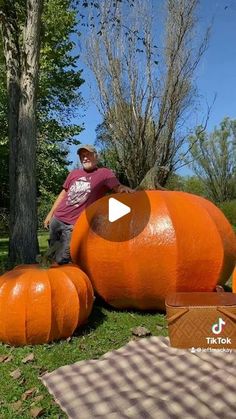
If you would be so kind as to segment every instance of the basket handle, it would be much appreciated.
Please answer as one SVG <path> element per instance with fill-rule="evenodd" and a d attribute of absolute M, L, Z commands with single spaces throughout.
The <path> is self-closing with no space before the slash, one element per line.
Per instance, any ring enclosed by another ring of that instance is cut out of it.
<path fill-rule="evenodd" d="M 187 308 L 183 308 L 182 310 L 177 310 L 179 311 L 170 317 L 167 317 L 167 322 L 170 323 L 174 321 L 189 311 L 189 308 L 185 307 Z"/>
<path fill-rule="evenodd" d="M 236 314 L 233 313 L 226 309 L 219 307 L 217 307 L 217 310 L 223 314 L 224 314 L 228 317 L 235 321 L 236 321 Z"/>

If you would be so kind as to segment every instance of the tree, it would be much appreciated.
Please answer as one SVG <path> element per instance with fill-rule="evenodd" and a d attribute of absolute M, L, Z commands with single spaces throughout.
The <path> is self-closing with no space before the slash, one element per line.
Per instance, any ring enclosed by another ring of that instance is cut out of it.
<path fill-rule="evenodd" d="M 208 37 L 208 31 L 199 47 L 195 46 L 194 39 L 197 21 L 196 14 L 197 0 L 167 0 L 167 8 L 165 45 L 164 51 L 155 39 L 157 37 L 153 31 L 152 11 L 150 8 L 151 2 L 133 1 L 117 1 L 106 0 L 96 3 L 96 7 L 88 7 L 90 13 L 87 25 L 86 61 L 95 76 L 99 93 L 98 107 L 103 117 L 103 131 L 106 130 L 105 139 L 99 139 L 115 152 L 117 160 L 131 187 L 136 187 L 146 175 L 148 179 L 152 178 L 153 182 L 143 182 L 146 186 L 155 187 L 160 183 L 164 185 L 177 163 L 180 150 L 186 138 L 181 129 L 181 125 L 188 112 L 194 103 L 196 90 L 193 85 L 193 75 L 201 57 L 207 47 Z M 157 2 L 153 2 L 153 8 L 157 7 Z"/>
<path fill-rule="evenodd" d="M 42 17 L 42 40 L 40 62 L 39 87 L 37 110 L 38 120 L 37 168 L 38 196 L 43 190 L 43 196 L 47 193 L 58 193 L 68 171 L 67 167 L 70 162 L 68 160 L 68 146 L 72 144 L 78 144 L 77 136 L 82 130 L 81 126 L 72 122 L 78 115 L 82 102 L 81 95 L 79 89 L 81 85 L 84 81 L 81 77 L 81 70 L 78 69 L 78 55 L 74 55 L 74 49 L 75 43 L 72 39 L 78 33 L 76 12 L 72 8 L 73 2 L 70 0 L 46 0 Z"/>
<path fill-rule="evenodd" d="M 81 131 L 81 126 L 72 122 L 78 115 L 82 101 L 79 89 L 82 83 L 81 72 L 78 68 L 78 56 L 74 54 L 74 43 L 71 36 L 76 36 L 77 30 L 77 20 L 76 13 L 72 8 L 72 2 L 68 0 L 45 0 L 41 23 L 42 28 L 41 35 L 40 66 L 36 112 L 37 118 L 36 170 L 37 190 L 37 198 L 39 218 L 38 226 L 42 226 L 42 217 L 51 201 L 59 191 L 68 172 L 68 145 L 73 144 L 78 144 L 77 136 Z M 9 192 L 8 181 L 8 165 L 7 161 L 9 152 L 7 136 L 6 111 L 7 105 L 7 90 L 5 84 L 5 75 L 6 73 L 3 52 L 0 44 L 0 65 L 2 69 L 0 76 L 0 112 L 1 140 L 0 144 L 1 162 L 0 173 L 1 185 L 0 206 L 4 215 L 9 206 L 8 201 Z M 21 13 L 17 17 L 19 26 L 23 26 L 26 11 L 22 2 Z"/>
<path fill-rule="evenodd" d="M 191 160 L 190 166 L 205 186 L 208 194 L 209 198 L 216 202 L 222 202 L 236 198 L 236 121 L 225 118 L 221 123 L 219 129 L 215 128 L 213 132 L 208 134 L 202 130 L 202 127 L 197 127 L 194 135 L 190 136 L 189 140 Z"/>
<path fill-rule="evenodd" d="M 5 66 L 4 57 L 2 53 L 1 55 L 2 47 L 1 36 L 0 38 L 0 158 L 1 162 L 0 167 L 0 183 L 1 187 L 0 190 L 0 206 L 5 208 L 9 206 L 8 191 L 8 159 L 9 151 L 8 142 L 7 119 L 7 94 L 5 74 Z"/>
<path fill-rule="evenodd" d="M 8 101 L 9 157 L 10 212 L 10 224 L 9 257 L 11 263 L 20 262 L 33 262 L 38 251 L 37 232 L 36 191 L 36 95 L 37 90 L 40 44 L 40 24 L 43 4 L 43 0 L 27 0 L 25 7 L 25 21 L 22 29 L 19 25 L 19 17 L 25 2 L 21 1 L 1 0 L 0 17 L 4 54 L 6 62 Z"/>
<path fill-rule="evenodd" d="M 97 137 L 96 135 L 96 140 L 95 144 L 100 147 L 99 156 L 99 162 L 98 164 L 102 167 L 108 167 L 112 169 L 115 173 L 117 177 L 122 184 L 127 184 L 128 182 L 126 175 L 117 159 L 117 154 L 115 150 L 112 145 L 112 142 L 109 141 L 109 136 L 110 132 L 106 128 L 105 124 L 103 123 L 97 126 L 96 131 Z"/>

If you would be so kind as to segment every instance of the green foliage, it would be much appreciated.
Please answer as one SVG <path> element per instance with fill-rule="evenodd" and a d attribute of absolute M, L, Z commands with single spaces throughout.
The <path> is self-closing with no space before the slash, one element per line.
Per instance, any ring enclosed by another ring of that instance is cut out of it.
<path fill-rule="evenodd" d="M 70 125 L 69 120 L 73 117 L 77 116 L 78 106 L 81 105 L 81 97 L 78 89 L 83 82 L 81 78 L 81 71 L 77 69 L 78 60 L 78 56 L 74 54 L 74 50 L 75 44 L 72 40 L 72 35 L 76 33 L 76 13 L 71 7 L 72 2 L 69 0 L 48 0 L 45 3 L 42 21 L 43 29 L 43 34 L 40 61 L 39 100 L 38 106 L 40 111 L 40 115 L 43 121 L 48 114 L 50 120 L 54 118 L 61 127 L 70 126 L 71 128 L 70 136 L 65 139 L 72 141 L 74 136 L 73 128 L 76 134 L 80 131 L 80 127 L 76 125 Z M 67 137 L 69 133 L 67 130 Z"/>
<path fill-rule="evenodd" d="M 192 176 L 184 178 L 183 190 L 186 192 L 194 194 L 208 198 L 207 197 L 207 193 L 206 188 L 203 182 L 198 177 L 194 176 Z"/>
<path fill-rule="evenodd" d="M 168 180 L 165 186 L 168 190 L 173 190 L 182 191 L 194 194 L 205 197 L 207 197 L 206 189 L 204 184 L 198 177 L 194 176 L 182 176 L 178 175 L 174 172 L 168 179 Z"/>
<path fill-rule="evenodd" d="M 49 193 L 57 194 L 59 193 L 66 178 L 69 172 L 65 165 L 67 151 L 60 148 L 56 142 L 51 142 L 44 140 L 46 141 L 39 141 L 38 147 L 37 170 L 37 175 L 40 180 L 38 183 L 38 195 L 41 195 L 42 191 L 46 191 Z"/>
<path fill-rule="evenodd" d="M 99 156 L 99 162 L 98 166 L 101 167 L 105 167 L 109 168 L 114 171 L 114 172 L 121 183 L 127 185 L 129 184 L 128 180 L 119 163 L 117 159 L 117 154 L 115 150 L 111 147 L 105 147 L 100 151 Z"/>
<path fill-rule="evenodd" d="M 56 198 L 56 195 L 51 192 L 49 192 L 45 189 L 42 186 L 40 189 L 40 196 L 38 199 L 38 229 L 41 230 L 43 229 L 43 223 L 53 204 Z"/>
<path fill-rule="evenodd" d="M 68 154 L 68 145 L 73 144 L 78 144 L 77 136 L 81 131 L 81 127 L 70 122 L 78 115 L 78 110 L 82 102 L 79 88 L 83 82 L 81 78 L 81 72 L 77 67 L 78 57 L 73 52 L 75 44 L 72 40 L 72 36 L 76 31 L 76 14 L 72 7 L 72 1 L 68 0 L 47 0 L 45 3 L 42 21 L 43 29 L 43 34 L 40 61 L 39 94 L 38 106 L 39 126 L 38 155 L 37 168 L 39 191 L 45 190 L 56 195 L 60 190 L 68 171 L 66 167 L 69 163 L 67 158 Z"/>
<path fill-rule="evenodd" d="M 228 201 L 218 204 L 219 207 L 222 211 L 231 224 L 236 227 L 236 199 L 235 199 L 231 201 Z"/>
<path fill-rule="evenodd" d="M 183 191 L 184 187 L 184 179 L 183 177 L 178 175 L 175 173 L 174 173 L 170 175 L 165 186 L 168 190 L 179 191 Z"/>
<path fill-rule="evenodd" d="M 0 36 L 0 162 L 1 160 L 0 169 L 0 186 L 1 184 L 0 193 L 0 207 L 7 207 L 8 205 L 8 156 L 7 121 L 7 92 L 6 87 L 5 68 L 4 57 L 2 52 L 2 40 Z"/>
<path fill-rule="evenodd" d="M 9 216 L 8 211 L 4 208 L 0 208 L 0 234 L 8 234 L 9 230 Z"/>
<path fill-rule="evenodd" d="M 82 103 L 81 95 L 79 90 L 82 83 L 81 72 L 78 68 L 78 57 L 74 52 L 75 43 L 73 40 L 78 32 L 76 12 L 73 8 L 73 0 L 45 0 L 42 21 L 42 36 L 37 108 L 38 126 L 37 161 L 37 171 L 38 199 L 40 203 L 39 214 L 43 212 L 42 208 L 46 205 L 47 197 L 55 196 L 60 190 L 68 172 L 68 145 L 80 143 L 77 138 L 82 128 L 77 124 L 73 123 L 74 118 L 78 117 L 78 113 Z M 1 161 L 0 172 L 0 208 L 9 208 L 8 196 L 9 194 L 8 185 L 8 150 L 7 127 L 7 98 L 5 65 L 1 37 L 0 40 L 0 157 Z M 25 0 L 14 1 L 18 24 L 21 28 L 25 18 Z M 8 2 L 4 2 L 5 7 Z"/>
<path fill-rule="evenodd" d="M 219 129 L 215 128 L 213 132 L 208 134 L 201 127 L 197 127 L 194 135 L 189 138 L 190 152 L 192 162 L 191 167 L 192 169 L 205 186 L 209 198 L 216 202 L 222 202 L 236 198 L 236 120 L 230 120 L 229 118 L 225 118 L 221 123 Z"/>

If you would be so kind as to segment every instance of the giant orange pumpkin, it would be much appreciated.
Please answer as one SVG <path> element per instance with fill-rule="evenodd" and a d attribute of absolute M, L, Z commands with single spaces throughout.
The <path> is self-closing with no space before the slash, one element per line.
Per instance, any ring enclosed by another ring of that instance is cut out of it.
<path fill-rule="evenodd" d="M 0 277 L 0 341 L 14 345 L 37 344 L 49 342 L 53 340 L 70 337 L 76 328 L 85 322 L 91 311 L 93 302 L 93 290 L 87 275 L 74 265 L 64 265 L 47 269 L 43 269 L 39 266 L 35 265 L 25 265 L 17 267 L 13 270 L 6 273 Z"/>
<path fill-rule="evenodd" d="M 71 253 L 73 261 L 79 264 L 84 271 L 88 274 L 96 291 L 105 301 L 118 308 L 158 309 L 164 309 L 164 301 L 168 293 L 179 291 L 213 291 L 217 283 L 224 284 L 230 276 L 234 266 L 236 254 L 236 239 L 233 231 L 229 223 L 221 211 L 214 205 L 206 199 L 188 193 L 171 191 L 147 191 L 146 196 L 149 200 L 151 212 L 148 223 L 141 233 L 126 242 L 119 239 L 130 231 L 131 238 L 147 209 L 145 201 L 145 192 L 137 192 L 133 194 L 117 194 L 113 196 L 130 207 L 140 209 L 122 218 L 114 223 L 109 223 L 107 214 L 109 197 L 107 196 L 95 202 L 82 213 L 74 228 L 71 243 Z M 99 231 L 104 231 L 109 239 L 97 235 L 91 226 L 97 226 Z M 112 240 L 112 235 L 119 240 Z"/>

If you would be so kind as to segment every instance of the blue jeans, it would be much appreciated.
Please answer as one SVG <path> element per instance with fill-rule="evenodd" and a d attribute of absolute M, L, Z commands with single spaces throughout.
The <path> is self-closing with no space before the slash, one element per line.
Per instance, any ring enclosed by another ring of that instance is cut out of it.
<path fill-rule="evenodd" d="M 54 245 L 56 242 L 60 242 L 60 246 L 59 248 L 55 253 L 55 258 L 54 256 L 55 261 L 59 264 L 65 264 L 70 262 L 71 261 L 70 254 L 70 244 L 71 234 L 73 229 L 73 225 L 67 224 L 61 221 L 54 217 L 51 220 L 49 227 L 50 236 L 49 237 L 49 242 L 50 246 Z"/>

